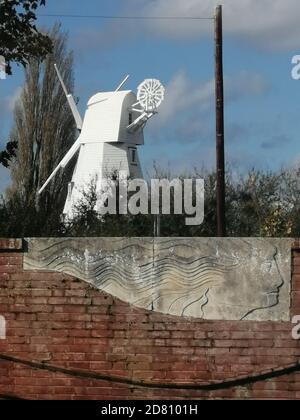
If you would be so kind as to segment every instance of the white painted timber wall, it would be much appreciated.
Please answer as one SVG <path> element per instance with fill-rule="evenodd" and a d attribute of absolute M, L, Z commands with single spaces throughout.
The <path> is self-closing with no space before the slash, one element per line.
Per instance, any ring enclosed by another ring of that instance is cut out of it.
<path fill-rule="evenodd" d="M 65 204 L 64 213 L 68 218 L 73 218 L 74 214 L 74 206 L 80 202 L 84 197 L 83 191 L 88 191 L 90 186 L 95 182 L 97 186 L 97 190 L 100 196 L 103 189 L 103 179 L 108 178 L 116 172 L 122 172 L 122 176 L 133 179 L 143 179 L 143 175 L 137 149 L 136 152 L 136 160 L 135 164 L 131 164 L 130 147 L 135 148 L 135 145 L 103 143 L 89 143 L 81 146 L 77 163 L 71 183 L 69 186 L 69 193 Z"/>
<path fill-rule="evenodd" d="M 141 114 L 132 111 L 132 105 L 137 102 L 136 95 L 130 91 L 123 91 L 119 92 L 111 92 L 99 93 L 93 96 L 89 101 L 83 124 L 80 140 L 81 145 L 77 162 L 73 176 L 72 181 L 69 185 L 69 191 L 64 210 L 64 215 L 71 219 L 74 217 L 74 208 L 84 197 L 84 191 L 89 191 L 89 187 L 95 182 L 99 196 L 103 190 L 103 179 L 108 178 L 117 172 L 121 172 L 121 176 L 134 179 L 141 179 L 143 177 L 137 149 L 135 153 L 135 162 L 132 162 L 131 149 L 144 144 L 144 139 L 143 128 L 135 132 L 130 132 L 126 129 L 130 123 L 130 119 L 135 120 Z"/>

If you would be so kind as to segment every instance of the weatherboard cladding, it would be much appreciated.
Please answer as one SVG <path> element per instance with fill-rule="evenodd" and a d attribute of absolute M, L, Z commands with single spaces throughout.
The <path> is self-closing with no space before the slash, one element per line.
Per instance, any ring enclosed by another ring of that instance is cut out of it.
<path fill-rule="evenodd" d="M 64 214 L 71 214 L 73 206 L 83 198 L 82 192 L 87 185 L 92 185 L 93 181 L 97 183 L 97 190 L 102 192 L 103 188 L 100 181 L 104 178 L 110 178 L 113 173 L 121 171 L 125 173 L 126 177 L 130 177 L 136 179 L 142 178 L 143 176 L 139 160 L 138 153 L 136 150 L 136 155 L 137 163 L 134 165 L 129 165 L 130 160 L 129 151 L 127 144 L 117 143 L 119 144 L 103 143 L 88 143 L 81 146 L 77 164 L 73 176 L 72 182 L 75 187 L 72 190 L 66 203 L 64 210 Z"/>

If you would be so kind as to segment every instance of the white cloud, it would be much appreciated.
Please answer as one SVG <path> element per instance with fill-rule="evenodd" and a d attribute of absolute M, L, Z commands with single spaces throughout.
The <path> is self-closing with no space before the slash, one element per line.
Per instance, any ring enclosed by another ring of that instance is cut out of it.
<path fill-rule="evenodd" d="M 20 86 L 13 91 L 11 95 L 10 95 L 5 98 L 5 102 L 7 106 L 9 112 L 13 112 L 16 103 L 20 98 L 23 88 Z"/>
<path fill-rule="evenodd" d="M 214 93 L 214 82 L 212 81 L 202 84 L 195 84 L 188 79 L 185 73 L 181 71 L 175 75 L 166 87 L 166 96 L 159 113 L 159 124 L 164 125 L 168 123 L 173 118 L 184 112 L 191 110 L 195 107 L 200 108 L 203 110 L 210 106 Z"/>
<path fill-rule="evenodd" d="M 245 97 L 253 97 L 260 96 L 264 94 L 267 94 L 271 87 L 270 83 L 259 73 L 254 73 L 243 71 L 236 75 L 228 77 L 225 77 L 225 98 L 227 102 L 231 102 L 236 101 Z"/>
<path fill-rule="evenodd" d="M 151 131 L 158 131 L 162 128 L 169 127 L 175 123 L 177 134 L 192 138 L 206 130 L 208 120 L 214 112 L 215 83 L 213 79 L 203 83 L 195 83 L 188 78 L 185 72 L 181 71 L 176 73 L 166 87 L 166 93 L 165 100 L 159 110 L 159 115 L 151 124 Z M 225 97 L 227 104 L 238 101 L 246 97 L 259 96 L 267 93 L 269 88 L 269 84 L 261 75 L 247 72 L 241 72 L 236 75 L 226 78 L 225 83 Z M 178 128 L 178 120 L 181 124 Z"/>
<path fill-rule="evenodd" d="M 14 108 L 17 101 L 20 97 L 22 91 L 22 87 L 18 87 L 13 90 L 11 94 L 3 97 L 1 98 L 0 96 L 0 147 L 4 140 L 1 136 L 4 136 L 4 131 L 6 131 L 8 123 L 11 119 Z"/>
<path fill-rule="evenodd" d="M 9 170 L 1 166 L 0 167 L 0 196 L 4 193 L 9 184 L 10 178 L 10 174 Z"/>
<path fill-rule="evenodd" d="M 300 47 L 300 27 L 299 23 L 300 5 L 300 0 L 223 0 L 224 12 L 224 29 L 226 34 L 231 35 L 240 40 L 251 42 L 261 47 L 272 49 L 290 49 Z M 127 0 L 125 11 L 131 11 L 138 10 L 138 15 L 157 16 L 200 16 L 209 17 L 214 15 L 214 7 L 221 1 L 211 0 Z M 193 38 L 212 34 L 212 23 L 204 21 L 175 21 L 158 20 L 145 23 L 153 35 L 175 38 Z"/>
<path fill-rule="evenodd" d="M 0 99 L 0 120 L 5 116 L 12 113 L 14 109 L 16 103 L 19 99 L 22 91 L 22 87 L 18 86 L 20 87 L 15 88 L 10 95 L 7 95 L 1 98 Z"/>
<path fill-rule="evenodd" d="M 12 115 L 16 102 L 20 97 L 22 91 L 22 87 L 18 87 L 13 90 L 11 94 L 0 98 L 0 152 L 4 148 L 7 141 L 7 134 L 12 116 Z M 10 174 L 9 170 L 5 168 L 0 165 L 0 195 L 3 194 L 9 183 L 10 179 Z"/>

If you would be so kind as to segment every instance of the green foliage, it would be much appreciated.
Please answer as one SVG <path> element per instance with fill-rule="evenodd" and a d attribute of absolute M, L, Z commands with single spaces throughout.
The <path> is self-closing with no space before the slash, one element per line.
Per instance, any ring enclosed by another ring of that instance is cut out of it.
<path fill-rule="evenodd" d="M 5 0 L 0 2 L 0 55 L 5 57 L 7 64 L 7 72 L 11 75 L 11 63 L 14 62 L 26 66 L 31 58 L 45 58 L 48 53 L 52 51 L 52 43 L 50 38 L 38 31 L 35 24 L 36 18 L 36 11 L 39 6 L 45 6 L 46 0 Z"/>
<path fill-rule="evenodd" d="M 10 165 L 12 160 L 16 157 L 16 153 L 18 144 L 16 141 L 9 141 L 6 146 L 6 148 L 4 151 L 0 152 L 0 164 L 1 164 L 6 168 L 8 168 Z"/>
<path fill-rule="evenodd" d="M 226 201 L 228 236 L 237 237 L 300 237 L 300 187 L 299 183 L 300 169 L 296 170 L 282 171 L 276 173 L 265 173 L 258 171 L 252 171 L 241 178 L 228 173 L 226 181 Z M 0 205 L 0 236 L 18 237 L 31 236 L 123 236 L 131 237 L 140 236 L 153 236 L 154 226 L 154 217 L 150 215 L 144 216 L 118 215 L 107 215 L 100 217 L 95 211 L 95 204 L 97 200 L 95 186 L 91 185 L 90 189 L 84 193 L 82 200 L 76 207 L 77 214 L 73 221 L 68 223 L 62 223 L 61 216 L 61 209 L 54 206 L 47 212 L 37 210 L 32 204 L 25 207 L 21 201 L 15 200 L 1 200 Z M 207 237 L 216 235 L 216 213 L 215 190 L 216 180 L 215 173 L 207 173 L 196 171 L 193 177 L 205 179 L 205 220 L 201 226 L 185 226 L 185 216 L 171 215 L 161 217 L 161 236 L 185 237 L 196 236 L 202 236 Z"/>
<path fill-rule="evenodd" d="M 39 6 L 45 6 L 45 0 L 0 0 L 0 55 L 4 57 L 6 61 L 6 70 L 7 74 L 12 74 L 11 65 L 13 62 L 25 66 L 29 63 L 30 59 L 44 59 L 48 53 L 52 52 L 53 45 L 50 37 L 38 31 L 35 24 L 36 18 L 35 12 Z M 0 153 L 0 164 L 7 168 L 16 154 L 17 143 L 13 141 L 8 141 L 6 149 Z"/>

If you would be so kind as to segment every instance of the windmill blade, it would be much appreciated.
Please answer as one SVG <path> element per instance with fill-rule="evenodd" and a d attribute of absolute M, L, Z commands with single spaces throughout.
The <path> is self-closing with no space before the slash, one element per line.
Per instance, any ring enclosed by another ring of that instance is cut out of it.
<path fill-rule="evenodd" d="M 130 75 L 127 75 L 125 78 L 120 84 L 115 91 L 115 93 L 121 90 L 121 89 L 127 81 L 129 79 Z"/>
<path fill-rule="evenodd" d="M 73 115 L 75 120 L 76 124 L 78 130 L 81 131 L 83 126 L 83 122 L 78 110 L 77 106 L 72 95 L 71 94 L 67 96 L 67 99 Z"/>
<path fill-rule="evenodd" d="M 38 192 L 38 195 L 40 195 L 46 188 L 50 182 L 54 177 L 59 170 L 60 170 L 60 166 L 58 166 L 53 172 L 49 178 L 47 180 L 42 187 Z"/>
<path fill-rule="evenodd" d="M 65 85 L 61 75 L 58 68 L 56 64 L 54 64 L 54 66 L 61 84 L 67 99 L 72 112 L 74 118 L 76 123 L 77 128 L 80 132 L 82 130 L 83 122 L 74 99 L 72 95 L 68 93 L 68 92 Z"/>
<path fill-rule="evenodd" d="M 77 152 L 79 149 L 82 143 L 81 142 L 81 138 L 79 137 L 78 139 L 64 157 L 59 164 L 46 181 L 42 187 L 38 192 L 39 195 L 43 192 L 48 185 L 55 176 L 60 169 L 65 168 L 70 161 Z"/>

